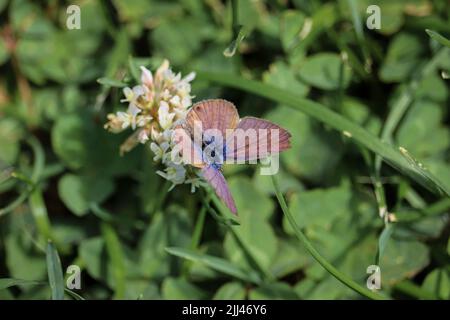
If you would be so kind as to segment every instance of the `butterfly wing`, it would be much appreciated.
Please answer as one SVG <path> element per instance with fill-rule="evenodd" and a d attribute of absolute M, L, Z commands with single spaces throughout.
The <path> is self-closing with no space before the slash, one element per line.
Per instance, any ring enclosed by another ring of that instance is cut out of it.
<path fill-rule="evenodd" d="M 237 214 L 237 211 L 234 200 L 229 189 L 226 181 L 223 175 L 220 170 L 211 165 L 204 167 L 201 171 L 205 179 L 213 188 L 218 197 L 223 201 L 233 214 Z"/>
<path fill-rule="evenodd" d="M 255 160 L 267 157 L 268 155 L 278 153 L 290 148 L 290 139 L 291 135 L 288 131 L 277 125 L 269 121 L 253 117 L 246 117 L 242 118 L 233 134 L 228 138 L 226 143 L 227 147 L 226 158 L 235 160 L 236 161 L 248 161 Z"/>
<path fill-rule="evenodd" d="M 205 165 L 202 158 L 202 151 L 201 146 L 196 145 L 192 139 L 190 134 L 183 125 L 179 125 L 174 128 L 172 138 L 172 142 L 174 143 L 173 152 L 179 152 L 181 155 L 184 163 L 189 164 L 195 167 L 199 168 L 203 168 Z"/>
<path fill-rule="evenodd" d="M 216 129 L 220 131 L 223 138 L 225 138 L 227 129 L 235 129 L 239 121 L 239 116 L 235 106 L 231 102 L 221 99 L 209 99 L 197 103 L 191 108 L 186 117 L 186 122 L 191 131 L 192 130 L 201 123 L 201 132 L 211 129 Z"/>

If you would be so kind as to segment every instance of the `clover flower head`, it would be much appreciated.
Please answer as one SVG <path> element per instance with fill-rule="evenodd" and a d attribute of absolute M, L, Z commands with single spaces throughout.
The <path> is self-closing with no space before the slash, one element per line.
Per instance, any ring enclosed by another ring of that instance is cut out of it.
<path fill-rule="evenodd" d="M 171 181 L 173 185 L 169 188 L 169 192 L 171 190 L 177 185 L 184 183 L 186 179 L 186 169 L 183 165 L 179 165 L 171 163 L 163 170 L 165 171 L 157 171 L 157 175 L 158 174 L 167 180 Z"/>
<path fill-rule="evenodd" d="M 187 112 L 192 104 L 191 87 L 190 82 L 194 80 L 196 74 L 192 72 L 184 77 L 180 74 L 172 71 L 168 60 L 164 60 L 154 73 L 145 67 L 141 66 L 140 83 L 132 87 L 127 87 L 123 89 L 124 98 L 120 101 L 129 105 L 125 111 L 107 114 L 107 122 L 104 127 L 112 133 L 119 133 L 130 128 L 133 132 L 120 147 L 120 153 L 123 154 L 130 151 L 139 144 L 148 145 L 154 155 L 153 160 L 164 166 L 163 170 L 157 171 L 158 174 L 172 183 L 171 189 L 177 185 L 185 183 L 190 184 L 192 192 L 201 185 L 201 179 L 193 173 L 187 171 L 180 154 L 173 148 L 172 137 L 173 127 L 185 119 Z"/>

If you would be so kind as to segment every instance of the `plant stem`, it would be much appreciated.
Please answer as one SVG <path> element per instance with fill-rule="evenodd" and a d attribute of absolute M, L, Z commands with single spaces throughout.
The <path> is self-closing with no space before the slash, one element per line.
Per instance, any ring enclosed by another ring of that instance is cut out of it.
<path fill-rule="evenodd" d="M 295 233 L 297 237 L 307 250 L 319 264 L 338 280 L 351 289 L 366 297 L 370 299 L 377 300 L 383 300 L 388 298 L 381 295 L 371 291 L 362 287 L 353 280 L 338 270 L 330 263 L 316 250 L 303 233 L 297 224 L 295 220 L 291 214 L 288 208 L 284 198 L 281 193 L 277 182 L 274 175 L 272 175 L 272 180 L 275 190 L 276 196 L 284 214 L 287 218 Z"/>
<path fill-rule="evenodd" d="M 412 282 L 408 280 L 404 280 L 395 285 L 395 289 L 410 296 L 420 299 L 431 300 L 436 300 L 437 298 L 436 296 L 420 287 Z"/>

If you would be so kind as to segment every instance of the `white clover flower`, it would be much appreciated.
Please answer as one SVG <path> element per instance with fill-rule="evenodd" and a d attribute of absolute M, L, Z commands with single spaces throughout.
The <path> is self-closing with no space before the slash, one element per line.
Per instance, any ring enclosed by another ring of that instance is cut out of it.
<path fill-rule="evenodd" d="M 179 96 L 177 95 L 176 95 L 172 97 L 169 102 L 170 102 L 170 104 L 176 108 L 182 107 L 181 106 L 181 100 Z"/>
<path fill-rule="evenodd" d="M 141 144 L 145 144 L 149 139 L 148 133 L 147 130 L 143 129 L 141 129 L 138 134 L 138 140 Z"/>
<path fill-rule="evenodd" d="M 153 87 L 153 77 L 151 71 L 146 68 L 143 66 L 140 67 L 140 68 L 142 72 L 141 77 L 141 81 L 145 86 L 150 88 Z"/>
<path fill-rule="evenodd" d="M 153 161 L 160 162 L 164 166 L 163 170 L 156 172 L 162 177 L 172 182 L 170 190 L 177 185 L 185 183 L 190 184 L 192 192 L 201 185 L 202 180 L 196 176 L 192 177 L 192 172 L 187 173 L 180 154 L 174 147 L 171 139 L 172 135 L 172 128 L 184 120 L 188 110 L 192 104 L 191 87 L 190 83 L 195 77 L 195 73 L 190 73 L 184 77 L 179 73 L 174 73 L 169 67 L 169 62 L 165 59 L 158 69 L 153 73 L 143 66 L 139 67 L 141 71 L 140 83 L 132 87 L 123 88 L 124 99 L 120 102 L 128 103 L 127 111 L 121 111 L 107 115 L 108 121 L 104 127 L 115 134 L 131 127 L 134 132 L 122 145 L 120 149 L 121 153 L 128 152 L 133 149 L 136 145 L 150 143 L 150 148 L 154 154 Z"/>
<path fill-rule="evenodd" d="M 140 115 L 136 117 L 136 123 L 137 127 L 143 127 L 150 123 L 153 118 L 150 116 L 148 116 Z"/>
<path fill-rule="evenodd" d="M 166 153 L 168 150 L 170 146 L 169 147 L 169 143 L 165 142 L 159 144 L 152 142 L 150 145 L 150 147 L 154 154 L 155 155 L 153 159 L 156 162 L 160 160 L 164 160 L 167 158 Z"/>
<path fill-rule="evenodd" d="M 202 179 L 197 177 L 195 178 L 186 179 L 185 183 L 187 184 L 191 184 L 191 193 L 194 193 L 196 189 L 196 188 L 200 188 L 200 187 L 205 185 Z"/>
<path fill-rule="evenodd" d="M 181 184 L 185 182 L 186 172 L 185 166 L 173 164 L 169 164 L 164 171 L 157 171 L 157 175 L 158 174 L 167 180 L 172 181 L 172 185 L 169 189 L 169 191 L 173 189 L 176 185 Z"/>
<path fill-rule="evenodd" d="M 173 113 L 169 112 L 169 106 L 166 101 L 161 101 L 158 111 L 158 117 L 159 123 L 163 130 L 170 128 L 173 122 L 174 116 L 175 118 L 175 113 Z"/>
<path fill-rule="evenodd" d="M 127 87 L 126 86 L 123 90 L 123 93 L 125 97 L 125 99 L 121 99 L 121 102 L 128 102 L 133 100 L 134 94 L 133 90 L 131 88 Z"/>
<path fill-rule="evenodd" d="M 131 102 L 130 103 L 127 112 L 129 121 L 129 125 L 131 125 L 132 129 L 134 130 L 136 129 L 137 121 L 136 123 L 137 116 L 141 111 L 137 106 L 137 105 Z"/>

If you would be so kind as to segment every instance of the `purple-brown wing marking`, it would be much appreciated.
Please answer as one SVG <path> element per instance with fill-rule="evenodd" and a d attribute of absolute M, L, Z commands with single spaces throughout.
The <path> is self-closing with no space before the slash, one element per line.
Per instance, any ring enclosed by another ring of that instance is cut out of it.
<path fill-rule="evenodd" d="M 235 129 L 239 121 L 239 116 L 235 106 L 232 103 L 222 99 L 209 99 L 197 103 L 191 108 L 186 117 L 186 122 L 190 130 L 193 132 L 195 124 L 201 123 L 203 132 L 210 129 L 216 129 L 220 131 L 225 140 L 226 129 Z"/>
<path fill-rule="evenodd" d="M 220 170 L 219 170 L 212 165 L 204 167 L 201 171 L 205 179 L 213 188 L 218 197 L 223 201 L 233 214 L 237 214 L 237 210 L 233 198 L 229 189 L 226 181 Z"/>
<path fill-rule="evenodd" d="M 253 117 L 246 117 L 242 118 L 233 134 L 229 137 L 227 137 L 227 147 L 226 160 L 245 161 L 255 160 L 267 157 L 268 155 L 278 153 L 290 148 L 290 139 L 291 135 L 288 131 L 277 125 L 269 121 Z M 278 139 L 276 139 L 275 131 L 271 131 L 275 129 L 278 134 Z M 273 138 L 274 140 L 272 144 L 272 134 L 274 134 Z M 249 133 L 253 130 L 253 134 Z"/>

